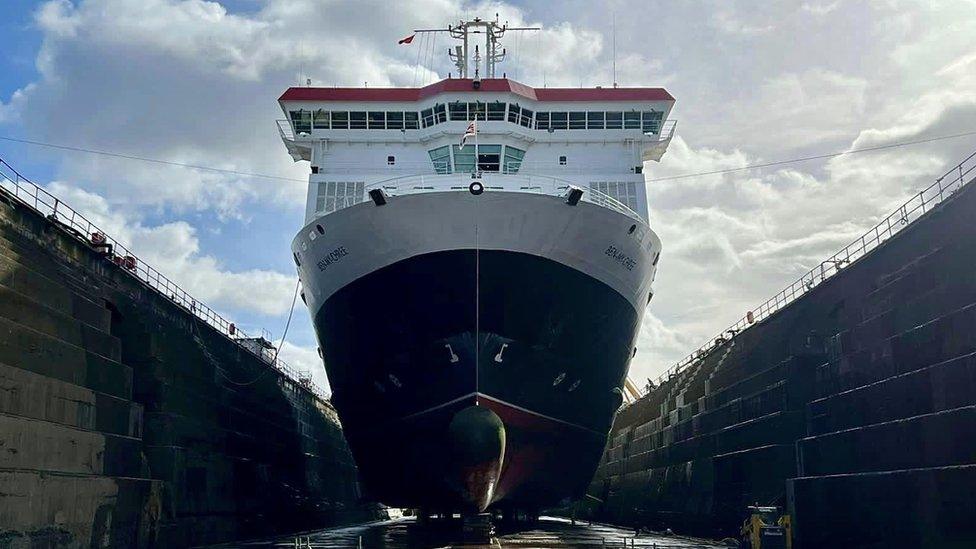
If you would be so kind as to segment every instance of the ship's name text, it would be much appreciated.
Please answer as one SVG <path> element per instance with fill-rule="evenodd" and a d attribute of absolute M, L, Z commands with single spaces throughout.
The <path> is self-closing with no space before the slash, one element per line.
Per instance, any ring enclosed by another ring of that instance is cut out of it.
<path fill-rule="evenodd" d="M 316 264 L 321 272 L 341 260 L 344 257 L 348 255 L 348 252 L 344 246 L 340 246 L 328 254 Z"/>
<path fill-rule="evenodd" d="M 633 258 L 623 253 L 614 246 L 610 245 L 605 252 L 606 255 L 628 270 L 632 270 L 636 265 L 636 260 Z"/>

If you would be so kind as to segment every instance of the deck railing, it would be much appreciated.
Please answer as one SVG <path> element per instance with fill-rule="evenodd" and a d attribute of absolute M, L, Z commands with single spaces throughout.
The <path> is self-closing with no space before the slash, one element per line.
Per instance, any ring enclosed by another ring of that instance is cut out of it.
<path fill-rule="evenodd" d="M 582 200 L 616 211 L 637 220 L 641 220 L 640 215 L 619 200 L 595 189 L 579 186 L 572 182 L 551 176 L 541 175 L 508 174 L 493 172 L 480 172 L 482 173 L 437 175 L 425 174 L 400 176 L 372 183 L 365 188 L 367 193 L 373 189 L 381 189 L 392 195 L 414 194 L 428 192 L 462 191 L 467 193 L 469 184 L 474 181 L 480 181 L 486 190 L 517 192 L 558 196 L 566 194 L 571 186 L 577 186 L 583 191 Z"/>
<path fill-rule="evenodd" d="M 181 287 L 144 261 L 140 260 L 129 248 L 112 237 L 74 209 L 43 188 L 23 176 L 0 157 L 0 189 L 48 219 L 56 223 L 90 247 L 103 252 L 108 260 L 116 264 L 120 270 L 127 273 L 207 324 L 234 343 L 276 369 L 295 382 L 307 388 L 322 399 L 328 400 L 328 394 L 310 379 L 310 375 L 294 369 L 279 358 L 271 360 L 256 349 L 245 345 L 245 340 L 253 339 L 234 324 L 205 304 L 192 296 Z"/>
<path fill-rule="evenodd" d="M 859 238 L 825 260 L 778 293 L 764 302 L 663 373 L 653 383 L 657 387 L 705 355 L 716 345 L 716 341 L 727 339 L 756 323 L 760 322 L 793 302 L 827 280 L 848 265 L 863 257 L 959 190 L 976 176 L 976 151 L 927 187 L 920 191 Z"/>

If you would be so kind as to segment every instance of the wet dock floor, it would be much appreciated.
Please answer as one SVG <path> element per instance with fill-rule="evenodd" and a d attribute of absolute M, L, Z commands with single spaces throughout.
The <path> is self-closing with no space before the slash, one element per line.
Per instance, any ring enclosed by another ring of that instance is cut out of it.
<path fill-rule="evenodd" d="M 578 522 L 574 525 L 566 518 L 542 517 L 538 523 L 513 530 L 500 526 L 490 545 L 461 544 L 460 523 L 420 524 L 413 518 L 374 522 L 360 525 L 327 529 L 315 532 L 260 541 L 240 542 L 216 547 L 239 547 L 251 549 L 280 548 L 306 548 L 419 549 L 464 547 L 470 549 L 479 547 L 532 549 L 540 548 L 601 547 L 611 548 L 636 547 L 663 549 L 714 549 L 727 547 L 716 542 L 671 536 L 644 534 L 635 537 L 633 530 L 607 525 Z"/>

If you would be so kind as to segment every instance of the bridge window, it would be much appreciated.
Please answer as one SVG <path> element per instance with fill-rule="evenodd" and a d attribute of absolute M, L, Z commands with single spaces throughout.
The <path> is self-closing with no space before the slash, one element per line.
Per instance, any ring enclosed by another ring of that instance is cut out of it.
<path fill-rule="evenodd" d="M 570 112 L 569 115 L 569 129 L 586 129 L 586 112 Z"/>
<path fill-rule="evenodd" d="M 568 112 L 552 112 L 550 115 L 550 128 L 557 130 L 563 130 L 568 129 Z"/>
<path fill-rule="evenodd" d="M 434 119 L 433 108 L 421 110 L 421 119 L 422 127 L 426 128 L 435 124 Z"/>
<path fill-rule="evenodd" d="M 506 112 L 506 104 L 502 102 L 493 102 L 487 104 L 487 120 L 492 121 L 504 121 Z"/>
<path fill-rule="evenodd" d="M 303 110 L 297 111 L 290 111 L 291 122 L 296 133 L 303 132 L 307 133 L 311 131 L 311 127 L 312 115 L 311 111 Z"/>
<path fill-rule="evenodd" d="M 386 112 L 386 129 L 404 129 L 403 118 L 404 112 Z"/>
<path fill-rule="evenodd" d="M 404 129 L 419 129 L 418 112 L 404 112 Z"/>
<path fill-rule="evenodd" d="M 456 171 L 460 173 L 469 173 L 475 171 L 475 148 L 472 143 L 462 148 L 457 145 L 452 146 L 453 150 L 454 166 Z"/>
<path fill-rule="evenodd" d="M 587 112 L 587 129 L 604 129 L 605 125 L 605 112 Z"/>
<path fill-rule="evenodd" d="M 428 151 L 436 174 L 451 174 L 451 167 L 450 150 L 448 146 L 444 146 Z"/>
<path fill-rule="evenodd" d="M 447 122 L 446 109 L 444 104 L 438 104 L 434 106 L 435 123 L 442 123 Z"/>
<path fill-rule="evenodd" d="M 367 116 L 366 112 L 349 112 L 349 129 L 367 129 Z"/>
<path fill-rule="evenodd" d="M 385 129 L 385 122 L 386 118 L 384 112 L 368 112 L 368 129 Z"/>
<path fill-rule="evenodd" d="M 449 103 L 449 108 L 450 120 L 455 121 L 468 121 L 468 116 L 467 110 L 468 106 L 467 103 L 457 102 Z"/>
<path fill-rule="evenodd" d="M 641 116 L 640 112 L 634 111 L 629 112 L 624 112 L 624 129 L 641 129 Z"/>
<path fill-rule="evenodd" d="M 504 172 L 510 174 L 514 174 L 518 172 L 521 166 L 526 151 L 509 146 L 505 146 L 504 162 L 503 169 Z"/>
<path fill-rule="evenodd" d="M 313 129 L 330 129 L 330 113 L 324 109 L 320 109 L 314 112 L 312 125 Z"/>
<path fill-rule="evenodd" d="M 482 121 L 486 120 L 486 104 L 481 102 L 472 102 L 467 104 L 468 112 L 468 118 L 469 120 L 473 119 Z"/>
<path fill-rule="evenodd" d="M 332 111 L 331 115 L 332 121 L 332 129 L 349 129 L 349 113 L 342 111 Z"/>
<path fill-rule="evenodd" d="M 643 112 L 642 127 L 642 132 L 650 132 L 657 133 L 660 131 L 663 114 L 662 112 L 648 111 Z"/>
<path fill-rule="evenodd" d="M 537 112 L 536 115 L 536 128 L 542 130 L 546 130 L 550 129 L 550 112 Z"/>
<path fill-rule="evenodd" d="M 606 129 L 623 129 L 623 112 L 606 112 Z"/>

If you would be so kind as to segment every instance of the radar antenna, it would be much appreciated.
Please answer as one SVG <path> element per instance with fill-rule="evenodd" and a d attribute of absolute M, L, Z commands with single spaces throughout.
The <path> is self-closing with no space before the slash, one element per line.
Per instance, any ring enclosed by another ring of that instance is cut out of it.
<path fill-rule="evenodd" d="M 507 31 L 538 31 L 541 27 L 510 27 L 508 22 L 500 23 L 497 12 L 495 19 L 487 21 L 477 18 L 467 21 L 462 20 L 457 25 L 450 25 L 445 29 L 415 29 L 414 33 L 426 33 L 447 32 L 452 38 L 459 39 L 462 43 L 447 51 L 451 60 L 456 67 L 461 78 L 469 78 L 472 73 L 478 78 L 496 78 L 496 65 L 504 60 L 507 53 L 506 49 L 500 47 L 499 42 Z M 470 55 L 470 42 L 474 41 L 472 35 L 485 34 L 484 53 L 482 57 L 478 44 L 474 44 L 474 55 Z M 484 63 L 484 72 L 480 71 L 482 59 Z M 469 61 L 473 61 L 473 69 L 470 65 Z"/>

